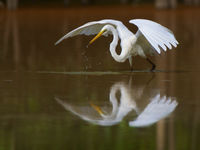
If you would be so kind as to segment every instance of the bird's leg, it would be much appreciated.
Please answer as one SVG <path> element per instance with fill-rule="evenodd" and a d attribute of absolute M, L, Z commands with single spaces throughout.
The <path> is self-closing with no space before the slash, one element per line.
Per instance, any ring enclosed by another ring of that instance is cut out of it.
<path fill-rule="evenodd" d="M 156 67 L 156 65 L 148 58 L 145 59 L 152 65 L 152 67 L 150 71 L 154 71 Z"/>
<path fill-rule="evenodd" d="M 133 70 L 133 66 L 132 61 L 132 57 L 131 56 L 127 59 L 129 59 L 129 62 L 130 66 L 132 72 Z"/>

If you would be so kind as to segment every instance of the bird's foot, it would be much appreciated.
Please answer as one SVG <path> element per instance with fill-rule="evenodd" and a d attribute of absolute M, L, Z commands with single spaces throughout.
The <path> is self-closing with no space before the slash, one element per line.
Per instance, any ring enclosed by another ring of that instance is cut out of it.
<path fill-rule="evenodd" d="M 134 71 L 134 70 L 132 66 L 130 68 L 131 73 L 132 72 Z"/>
<path fill-rule="evenodd" d="M 150 71 L 153 72 L 155 71 L 156 65 L 154 64 L 152 64 L 152 67 Z"/>
<path fill-rule="evenodd" d="M 148 58 L 145 59 L 152 65 L 151 71 L 150 69 L 151 72 L 155 71 L 156 65 Z"/>

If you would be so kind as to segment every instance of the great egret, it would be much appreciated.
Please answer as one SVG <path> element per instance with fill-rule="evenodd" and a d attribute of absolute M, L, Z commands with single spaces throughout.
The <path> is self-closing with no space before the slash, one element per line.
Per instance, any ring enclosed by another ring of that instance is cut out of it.
<path fill-rule="evenodd" d="M 174 36 L 174 34 L 167 28 L 157 23 L 150 20 L 144 19 L 134 19 L 129 21 L 129 23 L 131 23 L 137 26 L 138 27 L 138 31 L 134 35 L 121 21 L 109 19 L 104 19 L 104 20 L 89 22 L 73 30 L 65 35 L 54 44 L 56 45 L 66 38 L 72 37 L 80 34 L 91 35 L 98 34 L 88 43 L 91 44 L 102 35 L 106 36 L 110 34 L 114 35 L 113 36 L 113 40 L 110 44 L 110 51 L 113 58 L 118 62 L 123 62 L 128 59 L 129 59 L 130 66 L 132 67 L 132 56 L 136 56 L 138 55 L 146 59 L 152 66 L 151 70 L 154 70 L 156 66 L 155 65 L 147 56 L 148 55 L 153 55 L 157 53 L 160 54 L 162 50 L 166 51 L 168 47 L 168 49 L 172 49 L 172 46 L 176 47 L 178 44 L 178 42 Z M 116 49 L 118 43 L 119 37 L 121 41 L 121 52 L 118 56 Z"/>

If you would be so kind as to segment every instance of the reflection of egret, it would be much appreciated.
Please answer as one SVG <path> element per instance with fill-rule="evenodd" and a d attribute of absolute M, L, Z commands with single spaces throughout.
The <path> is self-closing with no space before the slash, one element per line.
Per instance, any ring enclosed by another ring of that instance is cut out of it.
<path fill-rule="evenodd" d="M 132 126 L 139 127 L 148 126 L 164 118 L 170 114 L 170 113 L 174 111 L 174 110 L 178 104 L 175 100 L 171 100 L 171 98 L 167 98 L 164 96 L 165 97 L 160 97 L 160 94 L 157 94 L 145 108 L 143 112 L 133 121 L 129 122 L 129 125 Z"/>
<path fill-rule="evenodd" d="M 116 124 L 117 124 L 122 121 L 122 120 L 127 114 L 133 110 L 137 111 L 136 103 L 135 102 L 131 96 L 131 91 L 129 87 L 125 84 L 123 82 L 119 82 L 115 84 L 111 87 L 109 98 L 112 106 L 112 110 L 110 111 L 107 109 L 103 109 L 98 106 L 91 103 L 91 107 L 84 107 L 85 109 L 85 111 L 81 108 L 78 109 L 75 105 L 75 107 L 69 104 L 65 103 L 61 100 L 58 98 L 56 98 L 57 102 L 61 104 L 67 110 L 68 110 L 82 118 L 82 119 L 90 122 L 96 124 L 104 126 L 110 126 Z M 120 94 L 120 101 L 119 104 L 116 96 L 116 94 L 119 90 Z M 96 112 L 93 111 L 95 110 Z"/>
<path fill-rule="evenodd" d="M 129 59 L 129 62 L 132 67 L 132 56 L 136 56 L 138 55 L 142 57 L 147 59 L 148 62 L 152 64 L 152 70 L 156 69 L 155 68 L 155 64 L 148 59 L 146 55 L 153 55 L 157 52 L 159 54 L 161 53 L 161 49 L 165 51 L 168 49 L 166 48 L 172 49 L 172 46 L 176 47 L 178 43 L 173 34 L 170 30 L 165 27 L 164 27 L 157 23 L 149 20 L 143 19 L 138 19 L 130 20 L 129 22 L 137 26 L 138 30 L 136 34 L 134 34 L 121 22 L 116 20 L 106 19 L 105 20 L 90 22 L 83 25 L 79 27 L 68 33 L 56 42 L 55 44 L 59 43 L 64 39 L 75 36 L 81 34 L 89 35 L 96 34 L 97 34 L 90 42 L 89 44 L 93 43 L 94 41 L 102 35 L 107 36 L 108 34 L 112 34 L 113 36 L 113 40 L 110 45 L 110 51 L 113 58 L 118 62 L 123 62 L 127 59 Z M 118 43 L 119 37 L 121 41 L 121 47 L 122 49 L 120 54 L 118 55 L 116 51 L 116 48 Z"/>
<path fill-rule="evenodd" d="M 74 106 L 67 103 L 63 101 L 56 97 L 56 101 L 60 104 L 67 110 L 78 116 L 84 120 L 85 120 L 92 123 L 104 126 L 109 126 L 117 124 L 121 122 L 125 116 L 127 116 L 130 112 L 135 111 L 138 116 L 134 121 L 130 121 L 129 124 L 131 126 L 137 126 L 137 127 L 150 125 L 162 119 L 167 116 L 172 112 L 173 112 L 177 105 L 177 104 L 176 100 L 171 100 L 171 98 L 161 97 L 160 98 L 160 93 L 157 93 L 153 98 L 147 97 L 151 100 L 140 114 L 140 109 L 136 103 L 137 102 L 138 104 L 145 100 L 143 97 L 141 100 L 142 95 L 146 93 L 143 92 L 144 89 L 140 88 L 136 90 L 133 93 L 133 89 L 129 86 L 123 82 L 118 82 L 111 87 L 109 99 L 112 106 L 112 108 L 108 110 L 108 107 L 100 107 L 92 103 L 91 102 L 89 107 L 89 105 L 83 106 Z M 120 99 L 118 102 L 117 96 L 117 92 L 121 93 L 120 94 Z"/>
<path fill-rule="evenodd" d="M 122 82 L 118 82 L 111 87 L 110 94 L 109 98 L 112 105 L 112 111 L 110 114 L 105 112 L 101 110 L 101 108 L 93 104 L 92 105 L 92 106 L 99 114 L 102 118 L 102 120 L 99 120 L 99 123 L 102 125 L 111 125 L 119 123 L 127 114 L 133 110 L 136 110 L 134 111 L 138 112 L 138 109 L 134 100 L 131 95 L 131 91 L 129 87 L 125 84 Z M 120 99 L 119 104 L 116 95 L 119 90 L 120 94 Z"/>

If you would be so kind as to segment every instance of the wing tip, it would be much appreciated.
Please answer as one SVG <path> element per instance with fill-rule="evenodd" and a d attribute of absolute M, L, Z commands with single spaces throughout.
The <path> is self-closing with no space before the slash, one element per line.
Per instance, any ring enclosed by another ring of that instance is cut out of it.
<path fill-rule="evenodd" d="M 58 41 L 54 43 L 55 46 L 59 44 L 61 42 Z"/>
<path fill-rule="evenodd" d="M 64 38 L 59 39 L 57 42 L 54 43 L 55 46 L 59 44 Z"/>
<path fill-rule="evenodd" d="M 175 41 L 178 46 L 179 42 L 176 40 L 177 41 Z"/>

